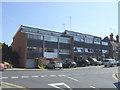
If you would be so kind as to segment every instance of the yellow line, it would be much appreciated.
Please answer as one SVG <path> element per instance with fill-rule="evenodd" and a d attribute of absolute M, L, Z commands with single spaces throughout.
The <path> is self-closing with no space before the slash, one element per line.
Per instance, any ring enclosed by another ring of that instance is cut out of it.
<path fill-rule="evenodd" d="M 113 75 L 112 75 L 114 79 L 119 80 L 115 75 L 114 73 Z"/>
<path fill-rule="evenodd" d="M 3 82 L 1 83 L 12 87 L 18 88 L 22 88 L 26 90 L 31 90 L 24 87 L 17 85 L 11 83 L 5 82 Z"/>

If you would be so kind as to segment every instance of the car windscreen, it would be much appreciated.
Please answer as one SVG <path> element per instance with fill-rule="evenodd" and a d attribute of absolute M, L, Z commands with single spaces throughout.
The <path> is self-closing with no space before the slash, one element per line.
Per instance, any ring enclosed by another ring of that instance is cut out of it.
<path fill-rule="evenodd" d="M 104 62 L 109 62 L 109 60 L 104 60 Z"/>

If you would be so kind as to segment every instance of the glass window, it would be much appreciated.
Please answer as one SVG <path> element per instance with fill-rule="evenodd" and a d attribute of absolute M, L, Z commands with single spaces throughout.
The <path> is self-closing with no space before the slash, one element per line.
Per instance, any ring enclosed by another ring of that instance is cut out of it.
<path fill-rule="evenodd" d="M 33 38 L 33 34 L 28 34 L 28 39 L 32 39 Z"/>
<path fill-rule="evenodd" d="M 102 42 L 102 45 L 108 46 L 108 42 Z"/>
<path fill-rule="evenodd" d="M 59 42 L 62 43 L 70 43 L 70 39 L 63 38 L 59 38 Z"/>
<path fill-rule="evenodd" d="M 30 51 L 42 52 L 42 48 L 38 47 L 27 47 L 27 50 Z"/>
<path fill-rule="evenodd" d="M 58 49 L 46 48 L 45 47 L 45 52 L 58 52 Z"/>
<path fill-rule="evenodd" d="M 102 39 L 96 38 L 94 38 L 94 44 L 100 44 L 101 40 Z"/>
<path fill-rule="evenodd" d="M 104 54 L 108 54 L 110 52 L 107 50 L 102 50 L 103 55 Z"/>
<path fill-rule="evenodd" d="M 85 48 L 85 52 L 89 53 L 93 53 L 93 49 L 89 48 Z"/>
<path fill-rule="evenodd" d="M 58 42 L 58 37 L 45 36 L 44 39 L 45 41 Z"/>
<path fill-rule="evenodd" d="M 68 50 L 60 49 L 59 52 L 59 54 L 70 54 L 70 50 Z"/>
<path fill-rule="evenodd" d="M 91 36 L 86 36 L 85 39 L 85 43 L 93 43 L 93 37 Z"/>
<path fill-rule="evenodd" d="M 74 47 L 74 52 L 84 52 L 84 48 L 78 47 Z"/>
<path fill-rule="evenodd" d="M 80 37 L 74 36 L 74 40 L 79 42 L 80 41 Z"/>
<path fill-rule="evenodd" d="M 39 35 L 32 34 L 28 34 L 28 39 L 36 39 L 43 40 L 43 36 Z"/>

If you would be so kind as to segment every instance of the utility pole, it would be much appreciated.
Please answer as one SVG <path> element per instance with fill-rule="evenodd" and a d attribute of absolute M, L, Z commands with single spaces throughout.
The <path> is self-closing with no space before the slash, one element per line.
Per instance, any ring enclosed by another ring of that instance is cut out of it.
<path fill-rule="evenodd" d="M 62 24 L 64 28 L 65 31 L 65 24 Z"/>
<path fill-rule="evenodd" d="M 72 29 L 71 20 L 72 17 L 70 15 L 69 19 L 70 17 L 70 31 Z"/>

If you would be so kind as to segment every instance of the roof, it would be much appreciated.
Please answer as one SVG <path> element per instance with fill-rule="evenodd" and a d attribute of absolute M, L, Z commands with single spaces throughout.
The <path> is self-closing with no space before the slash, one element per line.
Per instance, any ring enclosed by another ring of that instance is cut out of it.
<path fill-rule="evenodd" d="M 73 31 L 66 30 L 63 32 L 70 32 L 83 35 L 88 36 L 97 37 L 95 38 L 100 38 L 102 37 L 94 36 L 96 35 L 86 34 L 82 33 Z"/>

